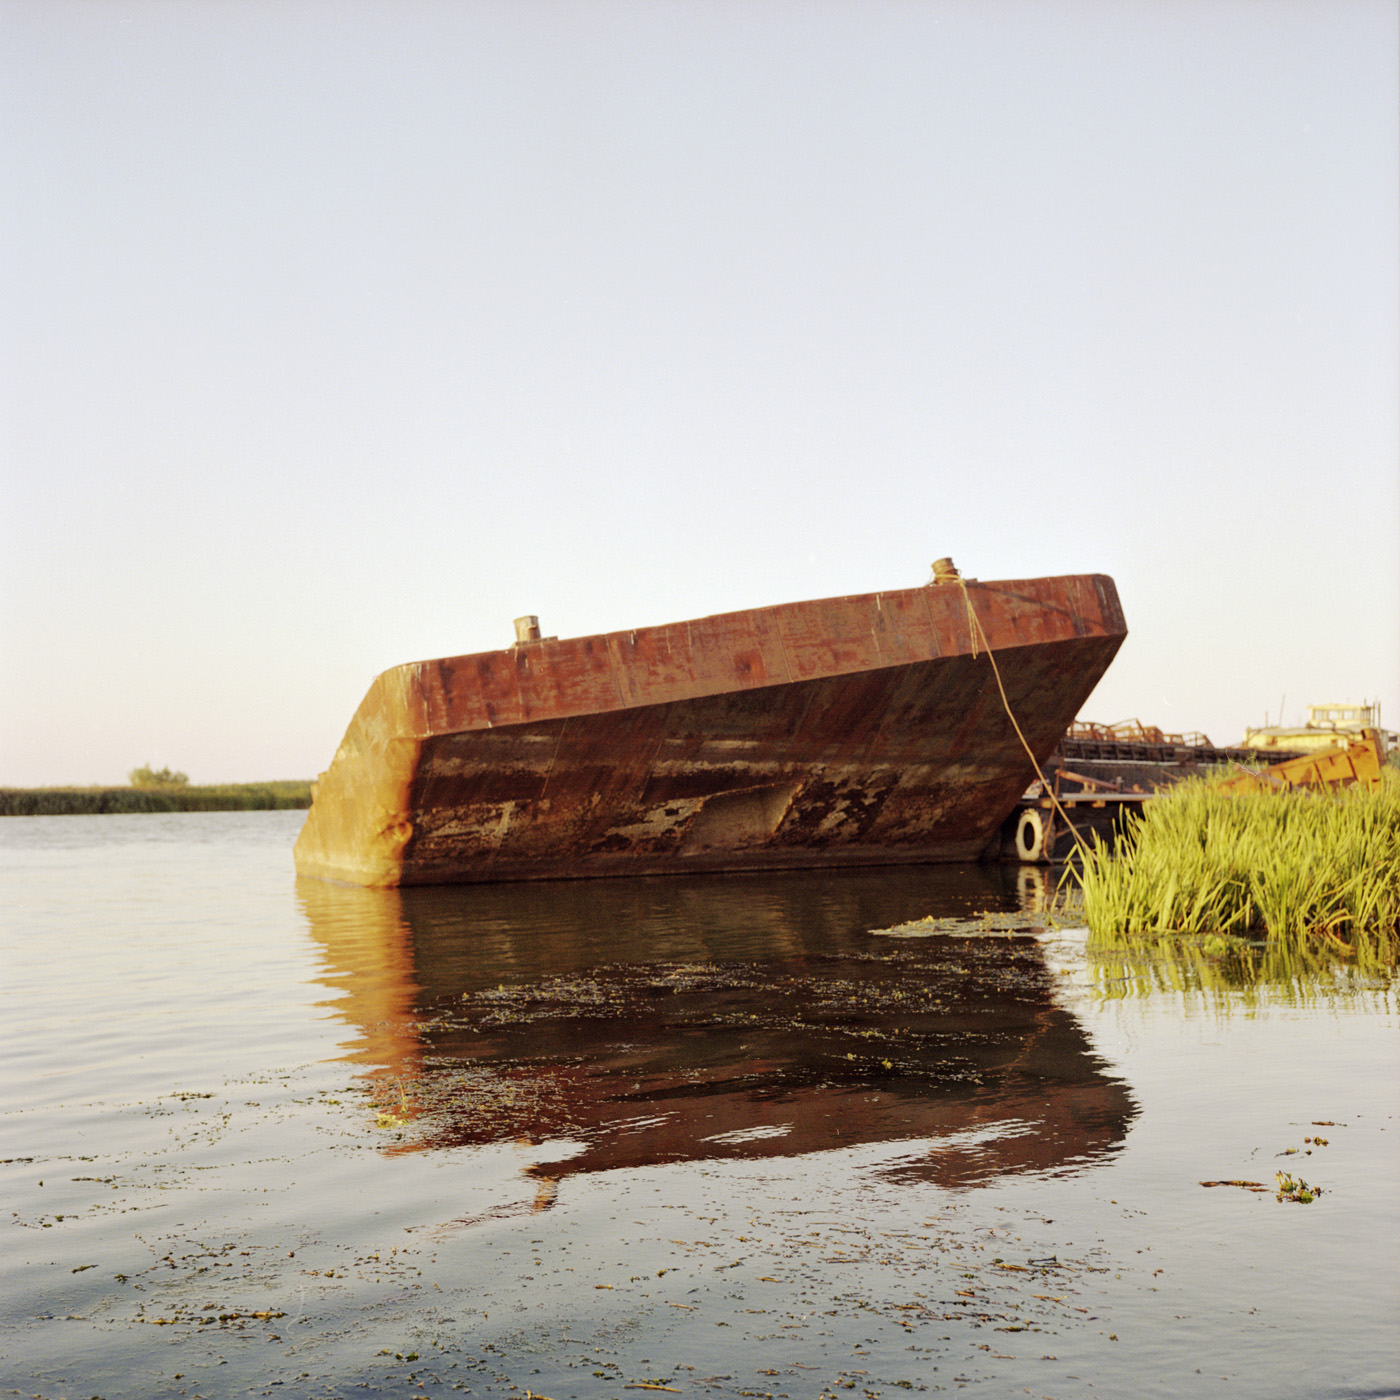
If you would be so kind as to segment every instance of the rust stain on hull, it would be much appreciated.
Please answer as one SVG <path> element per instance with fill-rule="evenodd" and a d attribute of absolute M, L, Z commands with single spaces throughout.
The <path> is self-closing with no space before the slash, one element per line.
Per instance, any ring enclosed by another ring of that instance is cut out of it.
<path fill-rule="evenodd" d="M 1005 714 L 986 654 L 975 656 L 961 587 L 932 587 L 776 606 L 629 632 L 518 645 L 507 650 L 398 666 L 374 681 L 317 792 L 295 853 L 299 873 L 364 885 L 459 883 L 709 870 L 973 860 L 989 845 L 1033 773 Z M 1116 653 L 1127 631 L 1111 579 L 1090 575 L 966 585 L 1021 726 L 1039 761 L 1050 753 Z"/>

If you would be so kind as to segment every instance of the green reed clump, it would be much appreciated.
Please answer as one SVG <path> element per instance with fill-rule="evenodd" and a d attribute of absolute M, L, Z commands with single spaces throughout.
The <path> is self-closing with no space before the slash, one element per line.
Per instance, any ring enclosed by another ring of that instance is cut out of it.
<path fill-rule="evenodd" d="M 1113 850 L 1097 841 L 1070 870 L 1081 891 L 1084 916 L 1092 933 L 1121 935 L 1210 933 L 1226 935 L 1266 935 L 1272 939 L 1324 938 L 1343 945 L 1361 937 L 1393 945 L 1400 940 L 1400 775 L 1388 775 L 1380 788 L 1327 791 L 1294 790 L 1231 796 L 1204 782 L 1184 783 L 1152 801 Z"/>
<path fill-rule="evenodd" d="M 206 811 L 293 809 L 308 809 L 311 799 L 309 780 L 282 780 L 261 783 L 166 787 L 117 787 L 0 789 L 0 816 L 29 816 Z"/>

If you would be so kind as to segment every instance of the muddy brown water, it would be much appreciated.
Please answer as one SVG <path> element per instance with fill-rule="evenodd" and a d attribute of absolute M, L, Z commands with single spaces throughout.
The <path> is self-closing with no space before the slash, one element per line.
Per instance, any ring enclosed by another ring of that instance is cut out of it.
<path fill-rule="evenodd" d="M 1400 1136 L 1394 1120 L 1400 1067 L 1393 981 L 1331 970 L 1273 985 L 1202 985 L 1188 967 L 1092 956 L 1082 931 L 1048 920 L 1040 872 L 977 866 L 373 892 L 294 879 L 289 854 L 301 812 L 4 819 L 0 827 L 3 1250 L 0 1255 L 0 1391 L 47 1397 L 426 1394 L 615 1397 L 645 1391 L 714 1396 L 888 1396 L 913 1391 L 1049 1396 L 1379 1396 L 1400 1393 Z M 1309 1205 L 1276 1197 L 1278 1170 L 1321 1189 Z"/>

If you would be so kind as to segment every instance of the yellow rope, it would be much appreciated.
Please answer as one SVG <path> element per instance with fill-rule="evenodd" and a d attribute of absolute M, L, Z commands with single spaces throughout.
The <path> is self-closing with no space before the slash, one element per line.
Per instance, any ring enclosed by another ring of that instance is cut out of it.
<path fill-rule="evenodd" d="M 973 605 L 965 580 L 954 572 L 950 579 L 945 573 L 941 578 L 935 565 L 935 582 L 955 581 L 961 588 L 967 610 L 973 659 L 978 656 L 977 639 L 979 635 L 991 666 L 1005 711 L 1019 740 L 1029 757 L 1044 792 L 1077 844 L 1088 854 L 1089 848 L 1074 826 L 1045 776 L 1011 708 L 990 643 Z"/>

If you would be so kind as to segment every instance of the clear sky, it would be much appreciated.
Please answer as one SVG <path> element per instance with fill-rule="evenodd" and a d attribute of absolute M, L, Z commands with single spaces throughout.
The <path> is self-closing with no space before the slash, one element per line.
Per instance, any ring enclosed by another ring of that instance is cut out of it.
<path fill-rule="evenodd" d="M 1218 743 L 1315 701 L 1381 698 L 1388 725 L 1400 728 L 1400 29 L 1391 0 L 500 0 L 0 0 L 0 784 L 117 782 L 146 761 L 208 782 L 310 776 L 325 767 L 373 675 L 403 661 L 507 646 L 520 613 L 565 637 L 783 601 L 918 585 L 941 554 L 983 580 L 1093 571 L 1115 576 L 1132 634 L 1084 716 L 1207 731 Z"/>

